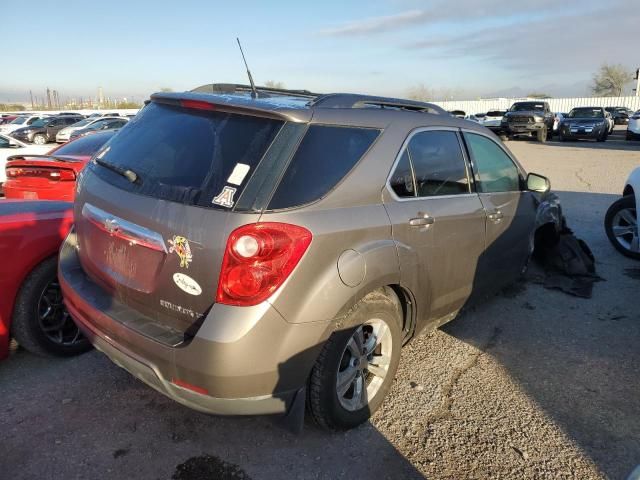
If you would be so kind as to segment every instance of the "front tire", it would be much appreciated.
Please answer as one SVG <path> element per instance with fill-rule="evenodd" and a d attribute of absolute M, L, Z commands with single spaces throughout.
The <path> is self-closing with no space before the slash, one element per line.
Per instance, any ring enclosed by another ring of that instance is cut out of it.
<path fill-rule="evenodd" d="M 33 143 L 37 145 L 43 145 L 47 143 L 47 140 L 45 135 L 41 134 L 36 134 L 33 139 Z"/>
<path fill-rule="evenodd" d="M 547 139 L 547 128 L 545 127 L 541 128 L 543 129 L 538 130 L 536 134 L 537 138 L 537 141 L 541 143 L 545 143 Z"/>
<path fill-rule="evenodd" d="M 614 248 L 624 255 L 633 259 L 640 260 L 640 242 L 638 228 L 636 205 L 634 195 L 627 195 L 613 203 L 609 208 L 605 216 L 605 230 L 608 237 Z"/>
<path fill-rule="evenodd" d="M 12 336 L 17 340 L 18 344 L 34 354 L 45 356 L 70 356 L 85 352 L 91 348 L 89 341 L 82 335 L 62 304 L 62 297 L 57 278 L 57 258 L 52 257 L 39 264 L 27 277 L 20 289 L 16 299 L 11 330 Z"/>
<path fill-rule="evenodd" d="M 398 366 L 402 341 L 402 309 L 397 297 L 390 289 L 380 289 L 368 294 L 349 312 L 346 322 L 358 326 L 334 332 L 324 346 L 312 370 L 309 381 L 307 405 L 312 417 L 318 425 L 329 430 L 346 430 L 364 423 L 380 407 L 394 379 Z"/>

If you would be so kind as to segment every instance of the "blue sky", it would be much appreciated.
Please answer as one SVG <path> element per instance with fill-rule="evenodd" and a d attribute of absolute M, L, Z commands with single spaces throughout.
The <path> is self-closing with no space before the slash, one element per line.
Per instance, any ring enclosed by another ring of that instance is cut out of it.
<path fill-rule="evenodd" d="M 42 0 L 4 2 L 0 11 L 4 46 L 4 64 L 16 67 L 4 68 L 0 80 L 0 101 L 26 99 L 30 89 L 41 94 L 46 87 L 59 90 L 63 96 L 96 95 L 98 85 L 103 87 L 105 95 L 143 98 L 164 86 L 179 91 L 209 82 L 246 82 L 246 77 L 234 37 L 240 36 L 256 82 L 281 81 L 288 87 L 321 91 L 350 91 L 401 96 L 420 83 L 440 96 L 471 97 L 516 91 L 546 90 L 553 95 L 585 94 L 593 72 L 604 62 L 621 63 L 635 69 L 640 63 L 638 48 L 640 12 L 633 0 L 579 0 L 573 1 L 537 0 L 529 5 L 511 0 L 436 0 L 428 1 L 394 0 L 299 2 L 252 2 L 111 0 L 107 2 L 70 0 L 54 3 Z"/>

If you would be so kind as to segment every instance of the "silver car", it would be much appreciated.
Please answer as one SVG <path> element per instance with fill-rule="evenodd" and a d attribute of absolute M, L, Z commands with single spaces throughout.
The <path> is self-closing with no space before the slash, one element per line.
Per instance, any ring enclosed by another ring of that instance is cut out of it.
<path fill-rule="evenodd" d="M 347 94 L 316 95 L 305 91 L 261 91 L 251 94 L 243 87 L 207 85 L 187 93 L 160 93 L 90 161 L 77 185 L 74 231 L 67 238 L 60 253 L 59 275 L 67 309 L 95 347 L 147 384 L 182 404 L 204 412 L 227 415 L 283 413 L 300 420 L 305 405 L 316 422 L 329 429 L 347 429 L 364 422 L 382 404 L 398 368 L 401 346 L 420 333 L 454 319 L 461 309 L 517 278 L 526 266 L 537 240 L 557 234 L 563 215 L 545 177 L 527 173 L 493 133 L 479 125 L 452 116 L 434 105 L 406 100 Z"/>

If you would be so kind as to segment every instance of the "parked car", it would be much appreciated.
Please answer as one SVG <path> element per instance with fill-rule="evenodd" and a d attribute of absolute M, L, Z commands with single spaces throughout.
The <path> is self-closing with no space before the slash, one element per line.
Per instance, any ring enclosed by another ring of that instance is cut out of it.
<path fill-rule="evenodd" d="M 625 107 L 605 107 L 605 110 L 609 112 L 612 116 L 615 124 L 618 125 L 626 125 L 629 121 L 629 117 L 632 112 Z"/>
<path fill-rule="evenodd" d="M 452 110 L 448 112 L 455 117 L 464 119 L 467 115 L 465 111 L 459 110 Z"/>
<path fill-rule="evenodd" d="M 74 355 L 88 350 L 90 345 L 69 316 L 63 304 L 57 276 L 57 257 L 58 251 L 73 222 L 72 204 L 59 202 L 34 202 L 5 200 L 0 203 L 0 255 L 2 259 L 0 271 L 0 360 L 8 356 L 10 338 L 14 338 L 18 344 L 33 353 L 44 355 Z"/>
<path fill-rule="evenodd" d="M 9 134 L 17 129 L 27 127 L 32 125 L 33 123 L 45 116 L 39 115 L 25 115 L 23 116 L 18 116 L 8 123 L 0 126 L 0 133 Z"/>
<path fill-rule="evenodd" d="M 75 229 L 61 248 L 59 271 L 65 302 L 74 319 L 93 344 L 118 364 L 174 400 L 195 409 L 216 414 L 255 414 L 303 412 L 305 401 L 318 424 L 330 429 L 351 428 L 365 421 L 380 406 L 395 377 L 402 344 L 419 333 L 453 319 L 462 307 L 520 276 L 528 260 L 537 231 L 557 234 L 563 214 L 546 178 L 526 172 L 495 135 L 479 125 L 453 117 L 434 104 L 351 94 L 314 95 L 297 91 L 289 97 L 280 91 L 252 99 L 249 94 L 157 93 L 135 119 L 96 154 L 83 172 L 74 204 Z"/>
<path fill-rule="evenodd" d="M 640 110 L 638 110 L 630 117 L 626 133 L 626 140 L 640 140 Z"/>
<path fill-rule="evenodd" d="M 118 119 L 104 119 L 100 120 L 80 129 L 73 131 L 70 135 L 70 140 L 73 140 L 77 138 L 103 131 L 114 130 L 118 130 L 127 125 L 128 119 L 122 117 Z"/>
<path fill-rule="evenodd" d="M 9 123 L 18 117 L 15 115 L 6 115 L 1 117 L 0 118 L 0 125 L 5 125 Z"/>
<path fill-rule="evenodd" d="M 14 155 L 35 154 L 41 154 L 47 152 L 49 148 L 48 146 L 30 145 L 0 133 L 0 193 L 2 193 L 5 181 L 6 181 L 5 168 L 7 158 Z"/>
<path fill-rule="evenodd" d="M 561 124 L 559 133 L 561 141 L 577 139 L 593 139 L 602 142 L 606 141 L 609 133 L 609 124 L 606 118 L 606 112 L 604 108 L 600 107 L 579 107 L 571 110 L 566 118 L 564 118 Z"/>
<path fill-rule="evenodd" d="M 554 116 L 550 109 L 548 102 L 540 101 L 525 101 L 523 102 L 515 102 L 504 116 L 501 122 L 502 131 L 506 138 L 511 138 L 522 135 L 529 136 L 535 136 L 539 142 L 545 142 L 553 137 L 553 130 Z"/>
<path fill-rule="evenodd" d="M 114 129 L 81 138 L 57 147 L 44 155 L 22 155 L 9 157 L 6 167 L 6 175 L 7 179 L 4 185 L 4 192 L 7 199 L 31 199 L 73 201 L 75 193 L 75 182 L 83 168 L 93 155 L 109 140 L 115 135 Z"/>
<path fill-rule="evenodd" d="M 72 133 L 78 130 L 86 128 L 92 125 L 97 122 L 100 122 L 107 119 L 116 119 L 120 120 L 122 118 L 110 117 L 89 117 L 67 127 L 66 127 L 59 131 L 56 135 L 56 143 L 64 143 L 69 141 Z"/>
<path fill-rule="evenodd" d="M 557 133 L 559 129 L 559 126 L 562 121 L 562 120 L 569 114 L 565 113 L 558 112 L 554 114 L 553 132 Z"/>
<path fill-rule="evenodd" d="M 83 117 L 79 116 L 65 115 L 61 116 L 46 117 L 34 122 L 29 127 L 20 128 L 12 132 L 11 136 L 24 142 L 40 145 L 55 141 L 56 134 L 62 129 L 80 121 Z"/>
<path fill-rule="evenodd" d="M 500 133 L 501 129 L 501 122 L 503 117 L 506 112 L 499 110 L 491 110 L 493 111 L 488 111 L 480 123 L 487 128 L 491 130 L 495 133 Z"/>
<path fill-rule="evenodd" d="M 640 237 L 638 229 L 638 213 L 640 206 L 640 168 L 637 168 L 632 171 L 627 180 L 623 189 L 621 198 L 613 203 L 609 208 L 605 216 L 605 229 L 607 236 L 612 244 L 621 254 L 640 261 Z"/>
<path fill-rule="evenodd" d="M 482 113 L 478 113 L 476 114 L 470 114 L 465 117 L 465 119 L 479 123 L 481 123 L 484 118 L 486 114 Z"/>

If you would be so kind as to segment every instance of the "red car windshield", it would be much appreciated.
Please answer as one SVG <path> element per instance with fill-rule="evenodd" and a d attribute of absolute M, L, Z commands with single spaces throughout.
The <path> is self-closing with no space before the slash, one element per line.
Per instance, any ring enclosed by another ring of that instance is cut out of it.
<path fill-rule="evenodd" d="M 109 140 L 116 134 L 113 132 L 106 132 L 104 133 L 94 134 L 78 138 L 78 139 L 68 143 L 57 149 L 52 153 L 58 156 L 91 156 L 95 153 Z"/>

